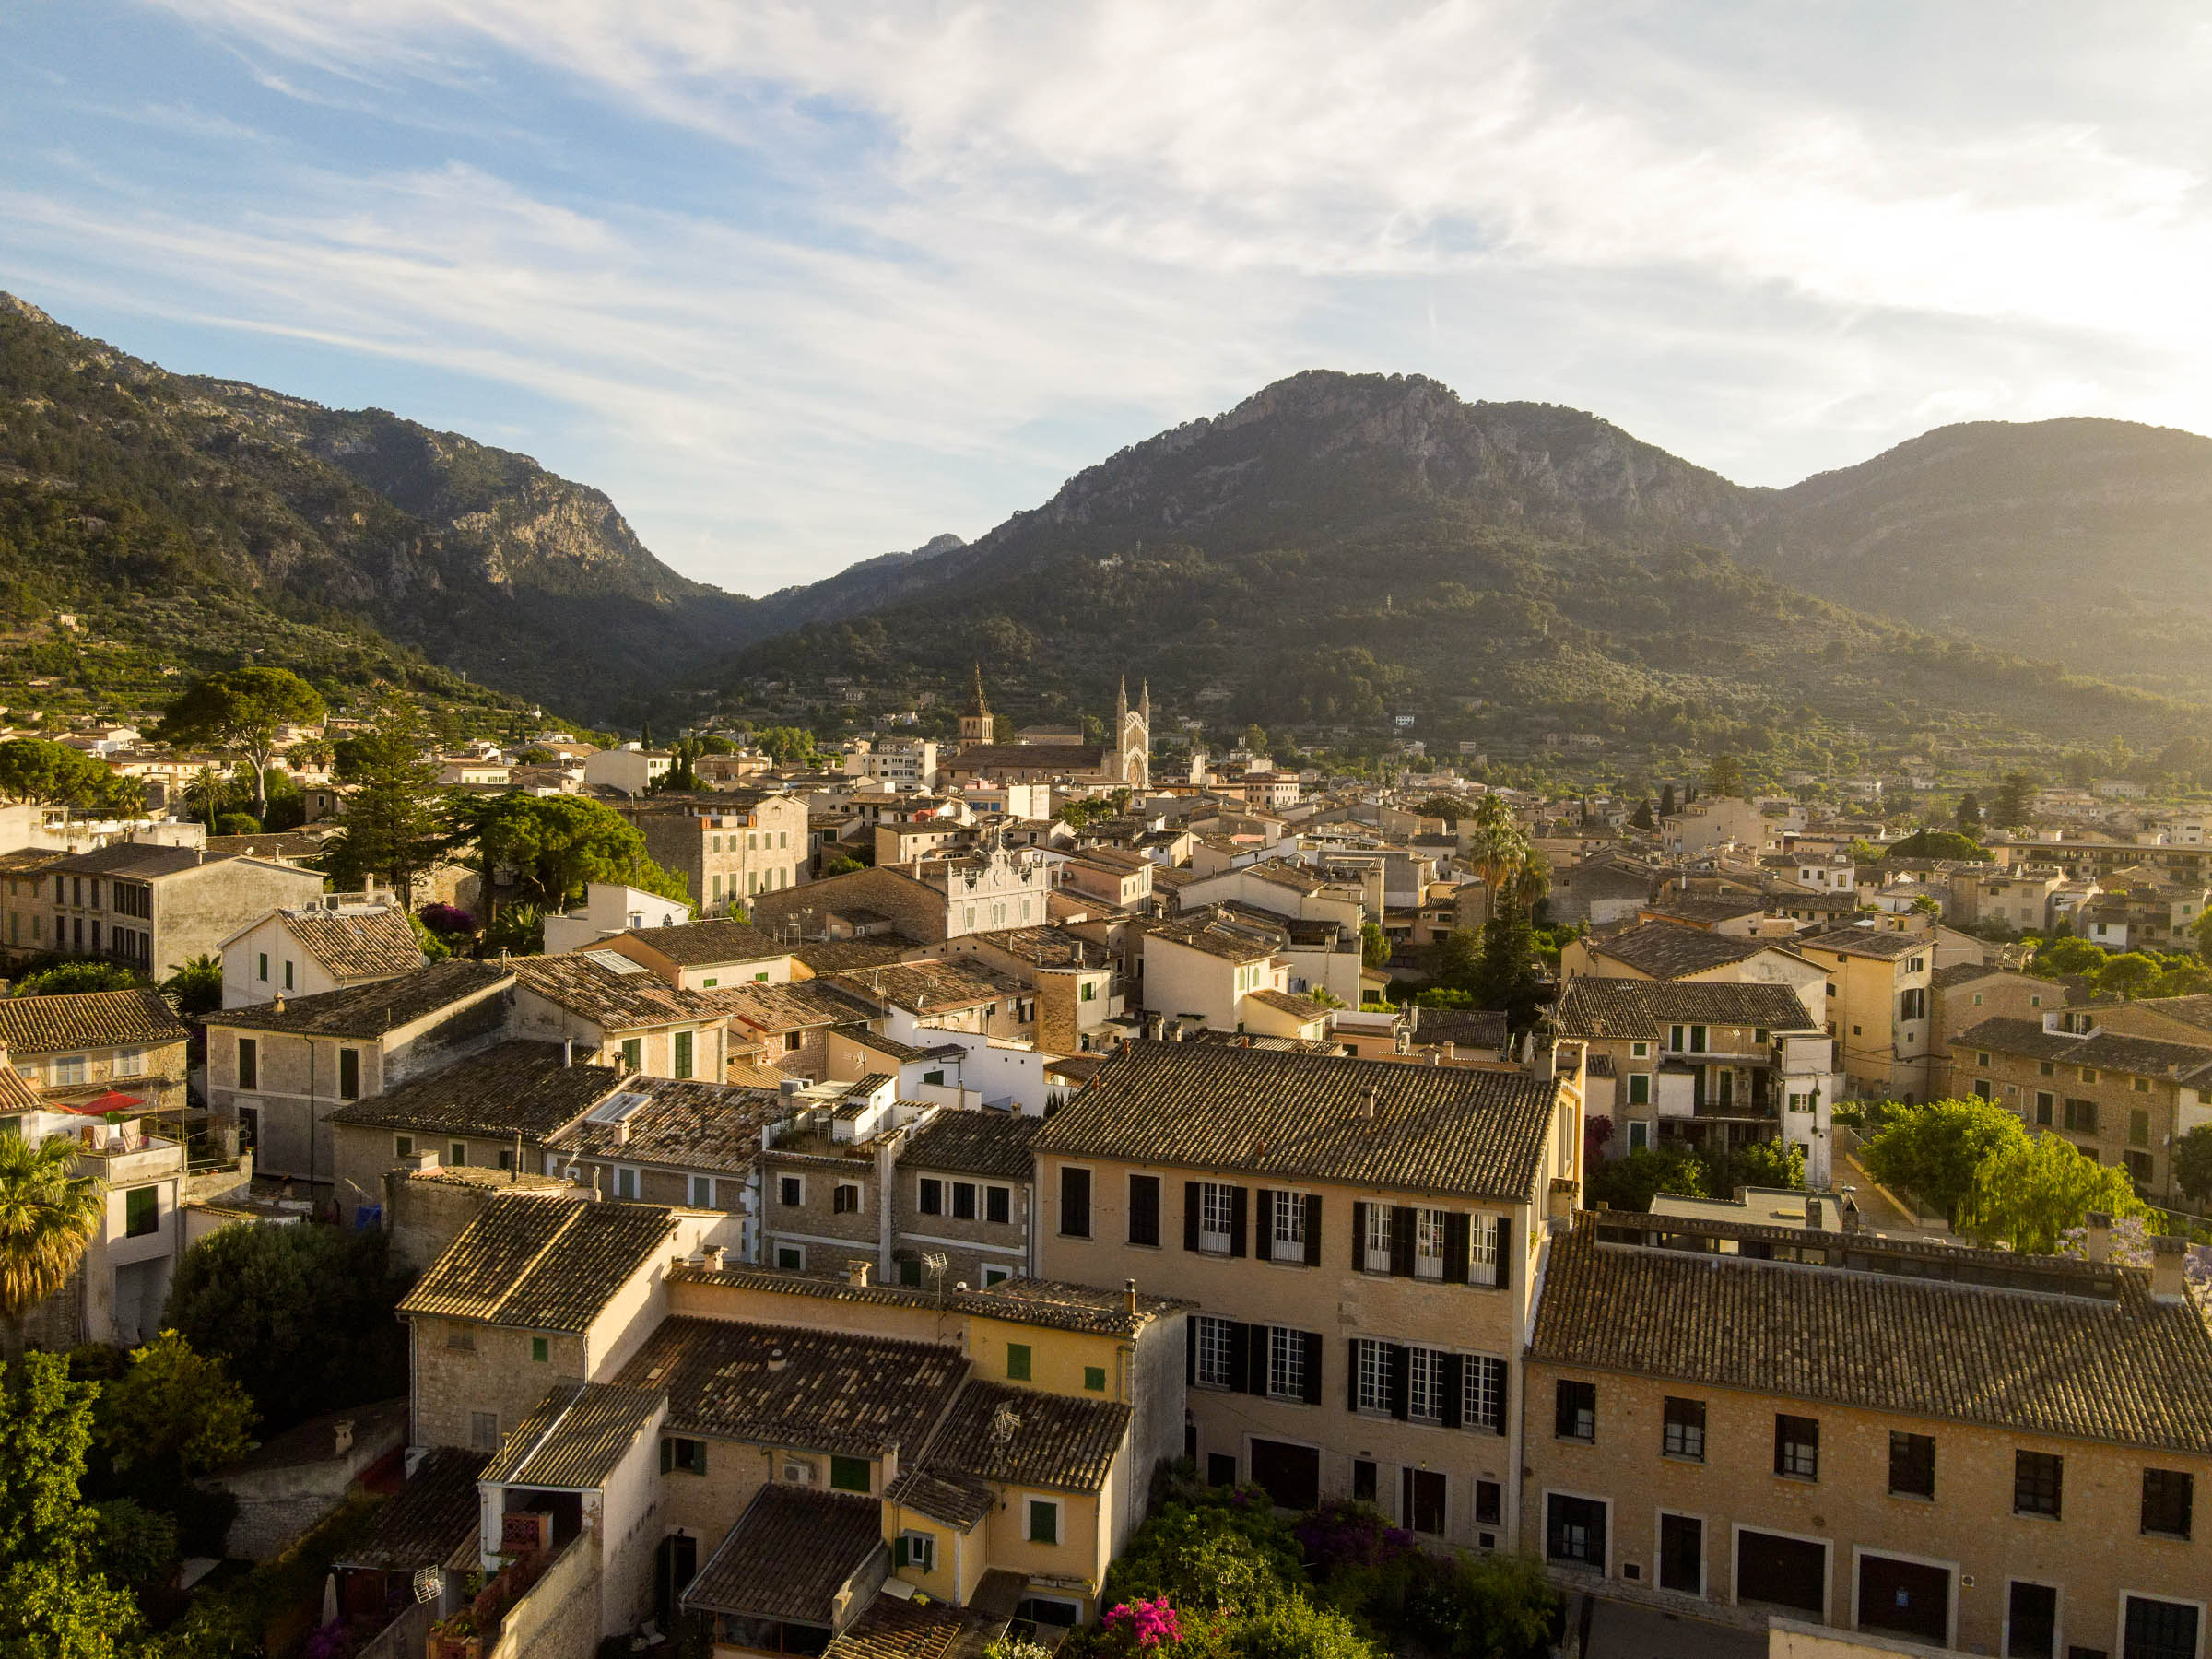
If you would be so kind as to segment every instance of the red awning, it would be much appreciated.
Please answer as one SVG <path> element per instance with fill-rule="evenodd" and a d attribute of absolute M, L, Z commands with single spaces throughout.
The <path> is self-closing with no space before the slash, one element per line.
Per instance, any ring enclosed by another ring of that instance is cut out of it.
<path fill-rule="evenodd" d="M 142 1099 L 111 1089 L 91 1100 L 65 1107 L 67 1111 L 77 1114 L 103 1116 L 111 1112 L 142 1111 L 146 1108 Z"/>

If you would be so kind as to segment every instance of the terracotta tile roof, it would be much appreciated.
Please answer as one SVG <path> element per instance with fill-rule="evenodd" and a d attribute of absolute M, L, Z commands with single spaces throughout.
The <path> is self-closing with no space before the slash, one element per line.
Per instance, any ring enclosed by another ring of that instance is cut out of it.
<path fill-rule="evenodd" d="M 1466 1047 L 1496 1051 L 1503 1050 L 1510 1035 L 1510 1015 L 1502 1010 L 1417 1008 L 1409 1009 L 1415 1020 L 1413 1039 L 1417 1044 L 1434 1045 L 1449 1042 Z"/>
<path fill-rule="evenodd" d="M 1248 963 L 1267 959 L 1278 949 L 1278 936 L 1274 929 L 1250 926 L 1230 920 L 1218 912 L 1206 911 L 1153 927 L 1146 936 L 1147 946 L 1154 939 L 1183 947 L 1237 963 Z"/>
<path fill-rule="evenodd" d="M 783 983 L 746 984 L 723 992 L 730 1015 L 757 1030 L 776 1031 L 863 1023 L 877 1013 L 874 1006 L 853 995 L 836 981 L 818 979 Z"/>
<path fill-rule="evenodd" d="M 290 1033 L 374 1038 L 512 984 L 512 975 L 497 962 L 454 959 L 429 965 L 402 975 L 309 996 L 286 999 L 281 1008 L 272 1003 L 210 1013 L 201 1018 L 203 1025 Z"/>
<path fill-rule="evenodd" d="M 2175 1020 L 2203 1029 L 2212 1034 L 2212 994 L 2200 994 L 2139 999 L 2134 1005 L 2144 1011 L 2159 1013 Z"/>
<path fill-rule="evenodd" d="M 1531 1357 L 1547 1361 L 2044 1433 L 2212 1454 L 2212 1327 L 2194 1302 L 2154 1302 L 2141 1269 L 2109 1268 L 2118 1297 L 2036 1293 L 1907 1276 L 1761 1261 L 1751 1256 L 1599 1244 L 1594 1212 L 1583 1212 L 1571 1232 L 1555 1242 L 1530 1345 Z M 1824 1235 L 1794 1234 L 1789 1244 L 1818 1243 Z"/>
<path fill-rule="evenodd" d="M 614 1296 L 666 1242 L 675 1231 L 672 1212 L 662 1206 L 518 1195 L 494 1197 L 480 1210 L 399 1304 L 400 1313 L 436 1315 L 537 1330 L 583 1333 Z"/>
<path fill-rule="evenodd" d="M 865 938 L 806 941 L 794 949 L 795 959 L 819 976 L 900 960 L 907 952 L 919 948 L 919 942 L 901 933 L 878 933 Z"/>
<path fill-rule="evenodd" d="M 1387 1190 L 1437 1192 L 1528 1201 L 1561 1085 L 1522 1075 L 1168 1042 L 1124 1043 L 1093 1081 L 1053 1119 L 1034 1144 L 1039 1153 L 1106 1157 L 1202 1170 L 1232 1170 L 1255 1177 L 1311 1177 Z"/>
<path fill-rule="evenodd" d="M 734 1174 L 751 1170 L 759 1156 L 762 1127 L 782 1118 L 788 1109 L 777 1089 L 638 1076 L 626 1078 L 600 1108 L 571 1123 L 549 1139 L 548 1150 L 571 1157 L 606 1159 Z"/>
<path fill-rule="evenodd" d="M 1800 935 L 1793 944 L 1797 950 L 1821 950 L 1884 959 L 1894 959 L 1918 953 L 1930 953 L 1936 942 L 1928 935 L 1900 933 L 1870 927 L 1849 926 L 1822 933 Z"/>
<path fill-rule="evenodd" d="M 705 919 L 679 926 L 631 929 L 627 935 L 680 966 L 692 967 L 777 958 L 790 953 L 790 947 L 749 924 L 727 919 Z"/>
<path fill-rule="evenodd" d="M 1317 1021 L 1326 1019 L 1328 1007 L 1312 998 L 1270 989 L 1248 994 L 1251 999 L 1301 1021 Z"/>
<path fill-rule="evenodd" d="M 888 964 L 840 972 L 833 982 L 853 996 L 913 1012 L 943 1013 L 1001 1001 L 1022 994 L 1027 983 L 971 956 Z"/>
<path fill-rule="evenodd" d="M 855 1028 L 840 1032 L 841 1037 L 901 1064 L 924 1060 L 945 1052 L 945 1047 L 931 1049 L 907 1043 L 865 1028 Z"/>
<path fill-rule="evenodd" d="M 958 1608 L 885 1594 L 878 1597 L 849 1630 L 832 1640 L 822 1659 L 965 1659 L 981 1654 L 1006 1626 L 1005 1617 L 994 1618 L 971 1606 Z"/>
<path fill-rule="evenodd" d="M 1665 921 L 1653 921 L 1604 937 L 1592 937 L 1585 942 L 1592 953 L 1608 956 L 1657 978 L 1672 978 L 1739 961 L 1774 946 L 1772 941 L 1735 938 Z"/>
<path fill-rule="evenodd" d="M 473 1556 L 481 1521 L 477 1479 L 489 1460 L 488 1453 L 442 1446 L 429 1449 L 400 1491 L 376 1512 L 370 1536 L 333 1564 L 340 1568 L 365 1568 L 402 1571 L 443 1564 L 465 1545 Z"/>
<path fill-rule="evenodd" d="M 763 1486 L 682 1595 L 684 1607 L 834 1628 L 841 1622 L 840 1593 L 885 1546 L 881 1536 L 880 1504 L 874 1499 L 779 1484 Z"/>
<path fill-rule="evenodd" d="M 945 769 L 955 773 L 996 770 L 1044 771 L 1055 773 L 1103 771 L 1112 752 L 1110 747 L 1094 745 L 964 745 L 958 753 L 940 762 Z"/>
<path fill-rule="evenodd" d="M 533 1142 L 541 1141 L 594 1107 L 622 1085 L 624 1076 L 616 1068 L 579 1063 L 564 1065 L 559 1045 L 516 1040 L 330 1112 L 332 1124 L 503 1137 L 519 1132 Z"/>
<path fill-rule="evenodd" d="M 143 879 L 154 879 L 184 871 L 227 861 L 232 854 L 208 854 L 199 848 L 130 842 L 115 842 L 96 851 L 70 855 L 53 866 L 57 874 L 117 876 Z"/>
<path fill-rule="evenodd" d="M 120 1045 L 159 1045 L 188 1041 L 190 1031 L 158 994 L 147 989 L 0 998 L 0 1042 L 13 1054 L 48 1053 Z"/>
<path fill-rule="evenodd" d="M 897 1160 L 901 1169 L 931 1170 L 980 1174 L 1026 1182 L 1031 1172 L 1030 1144 L 1044 1124 L 1042 1117 L 994 1111 L 944 1109 L 908 1139 Z"/>
<path fill-rule="evenodd" d="M 555 1489 L 591 1489 L 600 1487 L 661 1413 L 663 1402 L 659 1393 L 599 1383 L 557 1385 L 511 1431 L 479 1478 L 487 1482 Z"/>
<path fill-rule="evenodd" d="M 996 1498 L 987 1484 L 968 1477 L 919 1468 L 907 1470 L 884 1488 L 883 1498 L 966 1531 L 995 1508 Z"/>
<path fill-rule="evenodd" d="M 38 1092 L 10 1065 L 0 1065 L 0 1112 L 33 1112 L 44 1109 L 45 1105 Z"/>
<path fill-rule="evenodd" d="M 1132 1335 L 1153 1319 L 1196 1305 L 1171 1298 L 1139 1294 L 1137 1317 L 1132 1319 L 1127 1312 L 1125 1292 L 1026 1279 L 1006 1280 L 982 1290 L 948 1291 L 942 1300 L 932 1290 L 888 1284 L 853 1285 L 841 1276 L 796 1273 L 738 1265 L 715 1270 L 694 1264 L 670 1268 L 670 1283 L 728 1285 L 748 1290 L 811 1299 L 931 1310 L 939 1308 L 1044 1327 L 1106 1335 Z"/>
<path fill-rule="evenodd" d="M 724 1018 L 733 1009 L 725 991 L 684 991 L 673 987 L 639 964 L 610 951 L 586 949 L 564 954 L 508 959 L 506 965 L 522 987 L 606 1030 L 618 1030 Z M 606 958 L 623 966 L 609 966 Z"/>
<path fill-rule="evenodd" d="M 255 856 L 265 860 L 293 862 L 319 857 L 329 849 L 324 844 L 329 835 L 295 831 L 265 831 L 259 834 L 207 837 L 206 846 L 210 855 L 231 854 Z"/>
<path fill-rule="evenodd" d="M 803 1451 L 874 1457 L 898 1448 L 914 1457 L 966 1375 L 967 1362 L 958 1347 L 778 1325 L 676 1316 L 665 1320 L 618 1375 L 625 1386 L 666 1394 L 672 1430 Z"/>
<path fill-rule="evenodd" d="M 1050 1394 L 977 1380 L 969 1382 L 924 1455 L 924 1468 L 997 1483 L 1096 1493 L 1102 1487 L 1128 1428 L 1133 1409 L 1124 1403 Z"/>
<path fill-rule="evenodd" d="M 1762 897 L 1733 897 L 1691 895 L 1671 898 L 1647 907 L 1658 915 L 1676 918 L 1688 923 L 1717 923 L 1761 913 L 1768 908 L 1768 900 Z"/>
<path fill-rule="evenodd" d="M 1565 988 L 1554 1016 L 1559 1030 L 1566 1036 L 1651 1039 L 1671 1023 L 1722 1025 L 1794 1031 L 1819 1030 L 1795 991 L 1785 984 L 1678 981 L 1643 981 L 1577 976 Z"/>
<path fill-rule="evenodd" d="M 334 912 L 317 907 L 280 912 L 286 926 L 308 955 L 338 979 L 382 979 L 421 968 L 424 960 L 406 914 L 394 908 L 362 911 Z"/>
<path fill-rule="evenodd" d="M 1950 1047 L 1989 1050 L 2063 1062 L 2066 1065 L 2192 1083 L 2212 1072 L 2212 1042 L 2195 1044 L 2101 1030 L 2087 1037 L 2046 1030 L 2036 1019 L 1999 1017 L 1983 1021 L 1950 1040 Z"/>

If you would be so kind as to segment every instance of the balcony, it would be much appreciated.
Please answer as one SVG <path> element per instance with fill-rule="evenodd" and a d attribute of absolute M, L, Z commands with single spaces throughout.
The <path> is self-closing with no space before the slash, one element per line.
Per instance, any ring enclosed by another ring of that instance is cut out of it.
<path fill-rule="evenodd" d="M 137 1119 L 116 1124 L 92 1123 L 81 1126 L 76 1173 L 80 1177 L 97 1179 L 111 1187 L 133 1187 L 184 1172 L 186 1149 L 180 1141 L 144 1132 Z"/>

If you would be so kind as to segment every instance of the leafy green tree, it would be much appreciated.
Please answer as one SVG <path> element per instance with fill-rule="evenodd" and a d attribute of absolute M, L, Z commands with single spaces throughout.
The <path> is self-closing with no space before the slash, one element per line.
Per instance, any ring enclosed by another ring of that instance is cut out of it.
<path fill-rule="evenodd" d="M 135 811 L 143 807 L 143 793 L 134 781 L 121 779 L 97 759 L 68 746 L 35 738 L 16 738 L 0 743 L 0 796 L 41 805 Z"/>
<path fill-rule="evenodd" d="M 138 988 L 146 982 L 140 975 L 120 964 L 91 959 L 61 962 L 31 971 L 12 982 L 8 994 L 17 997 L 84 994 Z"/>
<path fill-rule="evenodd" d="M 1979 1163 L 1970 1190 L 1957 1211 L 1956 1225 L 1981 1242 L 2003 1245 L 2024 1253 L 2055 1253 L 2061 1232 L 2081 1226 L 2091 1212 L 2147 1218 L 2153 1212 L 2137 1198 L 2125 1170 L 2083 1156 L 2071 1143 L 2054 1135 L 2021 1135 L 1993 1148 Z"/>
<path fill-rule="evenodd" d="M 105 1582 L 94 1565 L 99 1517 L 80 1500 L 79 1487 L 91 1434 L 92 1404 L 98 1385 L 71 1382 L 66 1360 L 58 1356 L 32 1353 L 11 1363 L 0 1378 L 0 1653 L 66 1659 L 105 1659 L 123 1653 L 139 1620 L 133 1597 Z"/>
<path fill-rule="evenodd" d="M 203 952 L 181 964 L 157 986 L 181 1018 L 188 1019 L 220 1009 L 222 994 L 222 969 L 219 958 Z"/>
<path fill-rule="evenodd" d="M 2161 966 L 2154 958 L 2139 951 L 2129 951 L 2109 956 L 2096 972 L 2096 988 L 2100 994 L 2132 999 L 2147 994 L 2162 975 Z"/>
<path fill-rule="evenodd" d="M 1592 1205 L 1602 1203 L 1614 1209 L 1647 1212 L 1653 1198 L 1662 1193 L 1688 1196 L 1711 1196 L 1706 1168 L 1694 1154 L 1680 1147 L 1647 1147 L 1636 1149 L 1592 1167 L 1588 1173 L 1588 1199 Z"/>
<path fill-rule="evenodd" d="M 2046 977 L 2066 974 L 2095 974 L 2101 970 L 2107 959 L 2107 953 L 2089 942 L 2071 937 L 2057 937 L 2046 941 L 2038 947 L 2031 962 L 2031 971 Z"/>
<path fill-rule="evenodd" d="M 1365 921 L 1361 928 L 1363 967 L 1378 971 L 1387 966 L 1392 954 L 1392 948 L 1386 935 L 1379 924 L 1373 921 Z"/>
<path fill-rule="evenodd" d="M 793 726 L 772 726 L 760 729 L 756 735 L 756 746 L 779 765 L 812 766 L 819 759 L 814 733 L 807 728 Z"/>
<path fill-rule="evenodd" d="M 1457 796 L 1439 794 L 1423 801 L 1415 809 L 1419 817 L 1438 818 L 1449 825 L 1455 824 L 1469 813 L 1467 803 Z"/>
<path fill-rule="evenodd" d="M 1861 1161 L 1877 1182 L 1907 1189 L 1958 1226 L 1961 1210 L 1975 1192 L 1980 1172 L 1989 1158 L 2029 1138 L 2017 1115 L 1992 1102 L 1977 1099 L 1947 1099 L 1893 1112 L 1884 1128 L 1862 1147 Z"/>
<path fill-rule="evenodd" d="M 1734 755 L 1723 754 L 1714 758 L 1706 769 L 1705 781 L 1707 794 L 1715 796 L 1734 796 L 1741 794 L 1746 775 L 1741 761 Z"/>
<path fill-rule="evenodd" d="M 488 797 L 464 797 L 455 804 L 453 845 L 471 849 L 488 894 L 497 870 L 512 870 L 515 876 L 513 902 L 532 904 L 543 912 L 565 911 L 591 881 L 617 882 L 673 898 L 689 898 L 683 877 L 664 870 L 648 857 L 642 836 L 633 825 L 603 803 L 573 795 L 536 796 L 509 794 Z"/>
<path fill-rule="evenodd" d="M 140 1592 L 166 1584 L 179 1556 L 177 1523 L 169 1515 L 129 1498 L 112 1498 L 94 1505 L 97 1555 L 103 1572 L 111 1580 Z"/>
<path fill-rule="evenodd" d="M 1424 1576 L 1407 1600 L 1406 1622 L 1425 1651 L 1459 1659 L 1540 1659 L 1555 1651 L 1554 1643 L 1559 1632 L 1565 1602 L 1537 1562 L 1524 1556 L 1503 1554 L 1455 1555 Z"/>
<path fill-rule="evenodd" d="M 186 1478 L 209 1471 L 243 1455 L 258 1415 L 244 1389 L 230 1379 L 220 1358 L 197 1353 L 179 1331 L 165 1330 L 151 1343 L 133 1350 L 124 1375 L 103 1388 L 95 1415 L 97 1441 L 119 1475 L 139 1466 L 169 1466 Z"/>
<path fill-rule="evenodd" d="M 284 726 L 312 724 L 327 717 L 327 707 L 314 688 L 291 672 L 283 668 L 255 666 L 220 672 L 197 682 L 171 704 L 152 735 L 159 741 L 184 747 L 206 747 L 229 754 L 252 767 L 255 787 L 256 817 L 266 816 L 267 795 L 264 775 L 279 751 L 279 732 Z"/>
<path fill-rule="evenodd" d="M 393 1314 L 407 1278 L 390 1261 L 384 1234 L 304 1224 L 287 1228 L 232 1228 L 213 1235 L 185 1253 L 176 1270 L 162 1324 L 179 1333 L 197 1354 L 218 1358 L 260 1409 L 271 1429 L 280 1430 L 316 1413 L 401 1394 L 406 1389 L 406 1335 Z"/>
<path fill-rule="evenodd" d="M 2032 821 L 2032 801 L 2038 787 L 2038 780 L 2032 775 L 2022 771 L 2005 774 L 1990 806 L 1990 820 L 1998 829 L 2011 830 L 2030 825 Z"/>
<path fill-rule="evenodd" d="M 416 881 L 443 858 L 450 831 L 441 814 L 440 770 L 432 757 L 429 735 L 417 709 L 402 702 L 381 709 L 373 724 L 347 744 L 335 768 L 336 778 L 348 788 L 339 816 L 344 855 L 353 869 L 379 877 L 398 895 L 402 909 L 412 909 Z"/>
<path fill-rule="evenodd" d="M 1885 851 L 1890 856 L 1966 861 L 1985 861 L 1989 857 L 1986 849 L 1970 837 L 1960 832 L 1924 827 L 1912 835 L 1888 846 Z"/>
<path fill-rule="evenodd" d="M 1514 1030 L 1524 1030 L 1533 1023 L 1544 989 L 1534 933 L 1525 912 L 1510 903 L 1493 914 L 1483 929 L 1481 951 L 1470 990 L 1482 1008 L 1505 1010 Z"/>
<path fill-rule="evenodd" d="M 5 1357 L 12 1361 L 23 1353 L 25 1320 L 37 1304 L 66 1285 L 106 1211 L 101 1183 L 75 1176 L 76 1141 L 67 1135 L 52 1136 L 35 1145 L 19 1135 L 0 1135 L 0 1325 L 5 1331 Z"/>
<path fill-rule="evenodd" d="M 678 793 L 695 793 L 703 788 L 694 762 L 702 751 L 698 739 L 682 738 L 671 747 L 672 760 L 669 769 L 659 777 L 648 782 L 648 794 Z"/>
<path fill-rule="evenodd" d="M 2199 1124 L 2175 1141 L 2171 1152 L 2174 1182 L 2188 1198 L 2200 1205 L 2212 1201 L 2212 1124 Z"/>
<path fill-rule="evenodd" d="M 1980 801 L 1975 794 L 1968 792 L 1961 794 L 1956 808 L 1954 820 L 1957 830 L 1963 835 L 1973 838 L 1983 827 L 1983 814 Z"/>
<path fill-rule="evenodd" d="M 1469 993 L 1478 982 L 1482 937 L 1477 930 L 1457 928 L 1447 934 L 1435 947 L 1433 976 L 1439 988 Z"/>
<path fill-rule="evenodd" d="M 1731 1153 L 1731 1186 L 1736 1184 L 1782 1189 L 1804 1189 L 1806 1159 L 1804 1147 L 1777 1139 L 1751 1143 Z"/>
<path fill-rule="evenodd" d="M 260 819 L 252 814 L 241 812 L 228 812 L 218 815 L 214 833 L 224 836 L 254 836 L 263 832 L 263 825 Z"/>

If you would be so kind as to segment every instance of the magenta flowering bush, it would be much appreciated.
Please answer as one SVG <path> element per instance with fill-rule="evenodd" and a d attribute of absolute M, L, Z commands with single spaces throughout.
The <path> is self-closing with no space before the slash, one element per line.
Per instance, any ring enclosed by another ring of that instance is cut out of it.
<path fill-rule="evenodd" d="M 1351 1568 L 1386 1568 L 1413 1554 L 1417 1547 L 1411 1534 L 1391 1524 L 1373 1506 L 1347 1500 L 1334 1500 L 1299 1519 L 1292 1529 L 1309 1569 L 1316 1577 L 1325 1579 Z"/>
<path fill-rule="evenodd" d="M 453 905 L 442 903 L 433 903 L 424 907 L 419 913 L 422 921 L 433 933 L 448 935 L 466 935 L 475 932 L 476 923 L 470 912 Z"/>
<path fill-rule="evenodd" d="M 1181 1642 L 1182 1630 L 1177 1612 L 1164 1595 L 1154 1599 L 1117 1605 L 1107 1614 L 1104 1623 L 1109 1632 L 1131 1640 L 1138 1651 Z"/>

